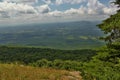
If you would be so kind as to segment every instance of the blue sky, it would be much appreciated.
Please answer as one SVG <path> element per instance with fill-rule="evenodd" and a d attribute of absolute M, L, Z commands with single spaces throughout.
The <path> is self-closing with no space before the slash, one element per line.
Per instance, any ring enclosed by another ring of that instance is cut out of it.
<path fill-rule="evenodd" d="M 109 3 L 114 0 L 0 0 L 0 23 L 2 24 L 6 24 L 6 23 L 10 24 L 31 23 L 41 23 L 56 22 L 73 21 L 84 21 L 82 20 L 91 21 L 102 20 L 106 18 L 110 15 L 115 13 L 117 9 L 115 5 Z"/>

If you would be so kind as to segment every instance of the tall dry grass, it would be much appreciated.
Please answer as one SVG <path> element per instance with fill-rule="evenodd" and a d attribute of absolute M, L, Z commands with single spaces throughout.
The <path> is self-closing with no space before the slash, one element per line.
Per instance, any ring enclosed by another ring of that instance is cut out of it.
<path fill-rule="evenodd" d="M 80 80 L 80 78 L 78 77 L 72 76 L 69 71 L 63 70 L 50 69 L 46 68 L 48 69 L 42 68 L 38 68 L 27 66 L 18 65 L 10 64 L 0 64 L 0 80 Z"/>

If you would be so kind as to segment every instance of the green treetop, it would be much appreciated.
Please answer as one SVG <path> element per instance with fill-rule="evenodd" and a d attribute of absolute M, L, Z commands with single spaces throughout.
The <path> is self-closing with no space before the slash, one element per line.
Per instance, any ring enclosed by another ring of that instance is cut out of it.
<path fill-rule="evenodd" d="M 118 12 L 116 14 L 112 15 L 107 19 L 105 20 L 100 24 L 97 26 L 107 35 L 104 37 L 101 38 L 103 39 L 107 42 L 111 44 L 111 43 L 116 42 L 120 42 L 120 10 L 118 10 Z M 116 0 L 114 3 L 119 6 L 117 7 L 120 7 L 120 0 Z"/>

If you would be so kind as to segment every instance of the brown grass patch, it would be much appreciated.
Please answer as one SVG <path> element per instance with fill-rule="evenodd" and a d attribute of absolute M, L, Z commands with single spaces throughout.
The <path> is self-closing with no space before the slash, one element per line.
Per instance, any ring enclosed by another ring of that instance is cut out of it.
<path fill-rule="evenodd" d="M 48 69 L 42 68 L 38 68 L 27 66 L 23 66 L 11 64 L 0 64 L 0 80 L 73 80 L 72 78 L 73 78 L 74 77 L 74 80 L 80 80 L 81 80 L 80 77 L 76 77 L 75 76 L 75 75 L 71 74 L 71 72 L 64 70 L 59 70 L 47 68 Z M 70 76 L 72 77 L 71 79 Z M 78 76 L 78 73 L 77 75 Z"/>

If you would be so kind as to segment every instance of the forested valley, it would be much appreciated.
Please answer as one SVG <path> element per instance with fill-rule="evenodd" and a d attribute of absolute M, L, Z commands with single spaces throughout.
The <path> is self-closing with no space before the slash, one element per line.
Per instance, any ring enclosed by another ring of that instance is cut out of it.
<path fill-rule="evenodd" d="M 72 79 L 64 78 L 60 79 L 62 78 L 59 77 L 63 75 L 64 72 L 64 75 L 69 76 L 67 72 L 63 70 L 72 71 L 78 71 L 82 77 L 82 79 L 77 79 L 72 77 L 73 79 L 74 80 L 98 80 L 120 80 L 120 8 L 120 0 L 115 0 L 114 4 L 117 5 L 118 9 L 116 13 L 115 14 L 110 16 L 105 20 L 104 20 L 99 24 L 97 25 L 100 30 L 105 34 L 103 37 L 100 37 L 100 41 L 101 40 L 105 42 L 105 45 L 102 47 L 97 47 L 93 49 L 88 49 L 68 50 L 56 49 L 48 48 L 44 48 L 25 46 L 12 46 L 6 45 L 0 46 L 0 76 L 2 73 L 2 76 L 4 72 L 9 73 L 9 71 L 8 72 L 5 70 L 9 70 L 13 69 L 24 71 L 25 70 L 33 70 L 33 69 L 37 70 L 37 68 L 42 69 L 47 69 L 48 73 L 51 74 L 49 69 L 52 69 L 54 74 L 47 78 L 48 74 L 43 76 L 42 79 L 49 80 L 70 80 Z M 22 76 L 21 80 L 28 80 L 27 78 L 30 76 Z M 26 69 L 24 66 L 31 66 Z M 55 71 L 57 70 L 61 70 L 59 72 Z M 4 65 L 2 64 L 6 64 L 7 66 L 7 67 Z M 2 80 L 5 80 L 3 77 Z M 45 71 L 39 70 L 43 72 Z M 16 77 L 15 76 L 11 75 L 14 77 Z M 60 74 L 57 73 L 61 72 L 60 73 Z M 22 70 L 20 69 L 23 68 Z M 18 76 L 17 74 L 15 75 Z"/>

